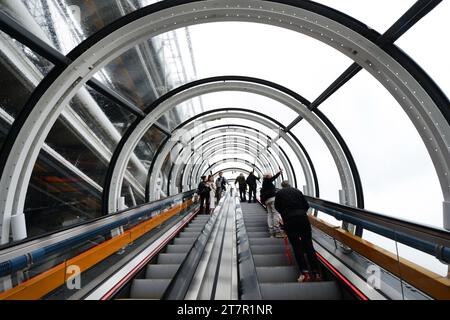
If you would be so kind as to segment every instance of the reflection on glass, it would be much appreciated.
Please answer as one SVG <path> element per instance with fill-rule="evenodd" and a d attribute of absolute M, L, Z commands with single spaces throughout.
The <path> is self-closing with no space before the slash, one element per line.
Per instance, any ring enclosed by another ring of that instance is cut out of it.
<path fill-rule="evenodd" d="M 101 190 L 93 183 L 76 174 L 68 165 L 57 160 L 47 152 L 42 150 L 35 165 L 26 197 L 25 209 L 28 237 L 35 236 L 48 232 L 57 230 L 81 222 L 86 221 L 99 216 L 101 212 Z M 105 167 L 101 167 L 102 163 L 92 156 L 89 160 L 89 155 L 85 154 L 83 158 L 70 159 L 80 168 L 91 174 L 91 179 L 103 179 L 98 174 L 105 171 Z M 57 151 L 64 153 L 63 146 Z M 94 167 L 86 164 L 92 164 L 94 160 Z M 69 160 L 69 155 L 65 154 Z"/>
<path fill-rule="evenodd" d="M 15 117 L 20 111 L 35 88 L 45 76 L 52 69 L 53 65 L 32 51 L 27 47 L 18 42 L 2 32 L 0 32 L 0 75 L 0 108 L 7 114 L 1 114 L 1 118 L 8 123 L 12 123 L 13 119 L 7 116 Z"/>
<path fill-rule="evenodd" d="M 59 1 L 47 0 L 5 0 L 0 3 L 0 9 L 6 12 L 42 40 L 50 44 L 65 55 L 85 39 L 121 17 L 140 8 L 151 4 L 158 1 L 141 0 L 127 1 L 122 0 L 104 1 L 64 0 Z"/>

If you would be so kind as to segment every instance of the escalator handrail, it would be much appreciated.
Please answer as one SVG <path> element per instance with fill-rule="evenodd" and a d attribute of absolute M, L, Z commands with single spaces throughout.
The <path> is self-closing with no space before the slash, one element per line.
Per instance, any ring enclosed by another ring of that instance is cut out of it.
<path fill-rule="evenodd" d="M 387 216 L 381 214 L 336 203 L 312 197 L 305 196 L 311 207 L 334 217 L 339 220 L 345 221 L 381 235 L 388 238 L 432 255 L 444 263 L 450 264 L 450 232 L 434 227 L 421 225 L 416 223 Z"/>
<path fill-rule="evenodd" d="M 104 235 L 104 233 L 122 226 L 126 226 L 140 219 L 151 211 L 155 211 L 163 209 L 179 200 L 183 201 L 194 194 L 196 190 L 191 190 L 181 194 L 123 210 L 113 214 L 69 228 L 63 231 L 54 232 L 49 235 L 39 237 L 38 242 L 32 245 L 37 249 L 28 250 L 25 248 L 16 251 L 8 252 L 8 257 L 4 261 L 0 262 L 0 277 L 9 275 L 13 272 L 21 270 L 27 267 L 32 263 L 37 263 L 57 253 L 72 247 L 83 244 L 86 241 L 100 235 Z M 43 243 L 50 238 L 58 237 L 62 237 L 61 241 L 40 247 L 38 243 Z M 95 224 L 100 224 L 91 230 L 83 232 L 86 227 Z M 77 231 L 78 228 L 81 233 L 74 236 L 69 235 Z M 0 248 L 4 250 L 14 248 L 13 246 Z M 1 249 L 0 251 L 0 260 L 1 258 Z M 65 239 L 64 235 L 68 236 Z M 30 240 L 23 243 L 30 242 Z"/>

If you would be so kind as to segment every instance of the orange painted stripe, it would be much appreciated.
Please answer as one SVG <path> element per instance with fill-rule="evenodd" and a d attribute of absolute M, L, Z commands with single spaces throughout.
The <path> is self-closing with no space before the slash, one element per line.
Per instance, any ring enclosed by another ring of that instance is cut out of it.
<path fill-rule="evenodd" d="M 350 233 L 339 227 L 334 226 L 324 221 L 313 216 L 309 216 L 310 222 L 318 229 L 344 244 L 386 270 L 434 298 L 439 299 L 450 300 L 450 278 L 443 277 L 412 262 L 403 258 L 398 259 L 397 255 Z"/>
<path fill-rule="evenodd" d="M 189 200 L 181 204 L 170 208 L 157 216 L 143 222 L 126 231 L 122 234 L 115 237 L 87 250 L 79 255 L 44 272 L 26 281 L 15 287 L 0 294 L 0 300 L 37 300 L 64 284 L 70 275 L 66 275 L 66 266 L 75 265 L 79 267 L 81 272 L 86 271 L 128 244 L 150 231 L 192 204 L 193 200 Z"/>

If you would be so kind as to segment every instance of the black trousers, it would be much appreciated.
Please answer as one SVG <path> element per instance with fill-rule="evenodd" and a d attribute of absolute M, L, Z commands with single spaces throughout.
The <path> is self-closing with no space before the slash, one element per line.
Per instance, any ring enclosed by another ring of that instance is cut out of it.
<path fill-rule="evenodd" d="M 239 187 L 240 198 L 242 201 L 246 201 L 246 188 L 243 188 Z"/>
<path fill-rule="evenodd" d="M 200 207 L 199 214 L 204 214 L 202 213 L 209 214 L 210 204 L 210 197 L 209 193 L 206 195 L 204 195 L 200 194 Z M 206 211 L 204 210 L 205 208 L 206 206 Z"/>
<path fill-rule="evenodd" d="M 252 194 L 253 196 L 253 201 L 257 202 L 256 201 L 256 185 L 252 186 L 253 185 L 249 185 L 249 201 L 252 201 Z"/>
<path fill-rule="evenodd" d="M 312 242 L 311 225 L 306 214 L 284 219 L 285 231 L 288 238 L 293 248 L 295 257 L 301 272 L 308 271 L 319 272 L 319 265 Z"/>

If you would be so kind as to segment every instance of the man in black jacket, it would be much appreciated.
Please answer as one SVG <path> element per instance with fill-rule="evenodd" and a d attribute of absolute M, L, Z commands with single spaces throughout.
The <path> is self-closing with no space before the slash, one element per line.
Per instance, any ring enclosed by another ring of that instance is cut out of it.
<path fill-rule="evenodd" d="M 257 177 L 255 176 L 253 170 L 249 175 L 246 180 L 246 182 L 249 188 L 249 196 L 248 203 L 251 203 L 252 201 L 252 194 L 253 196 L 253 202 L 256 202 L 256 197 L 257 179 L 259 182 L 259 177 Z"/>
<path fill-rule="evenodd" d="M 288 238 L 293 248 L 296 260 L 301 273 L 297 281 L 301 282 L 316 280 L 320 280 L 320 275 L 319 266 L 312 241 L 311 226 L 307 214 L 309 206 L 301 191 L 291 187 L 287 181 L 283 181 L 281 190 L 277 192 L 274 205 L 277 211 L 281 214 L 284 224 L 284 228 Z M 307 258 L 305 260 L 305 253 Z"/>
<path fill-rule="evenodd" d="M 198 186 L 197 191 L 198 196 L 199 194 L 200 200 L 200 205 L 199 214 L 204 214 L 202 213 L 208 214 L 210 210 L 209 211 L 210 203 L 210 192 L 211 190 L 209 186 L 207 185 L 206 176 L 201 176 L 201 181 Z M 204 210 L 204 207 L 206 207 L 206 210 Z"/>
<path fill-rule="evenodd" d="M 246 201 L 246 195 L 247 185 L 246 180 L 242 172 L 236 179 L 235 181 L 235 185 L 238 184 L 240 196 L 241 201 Z"/>

